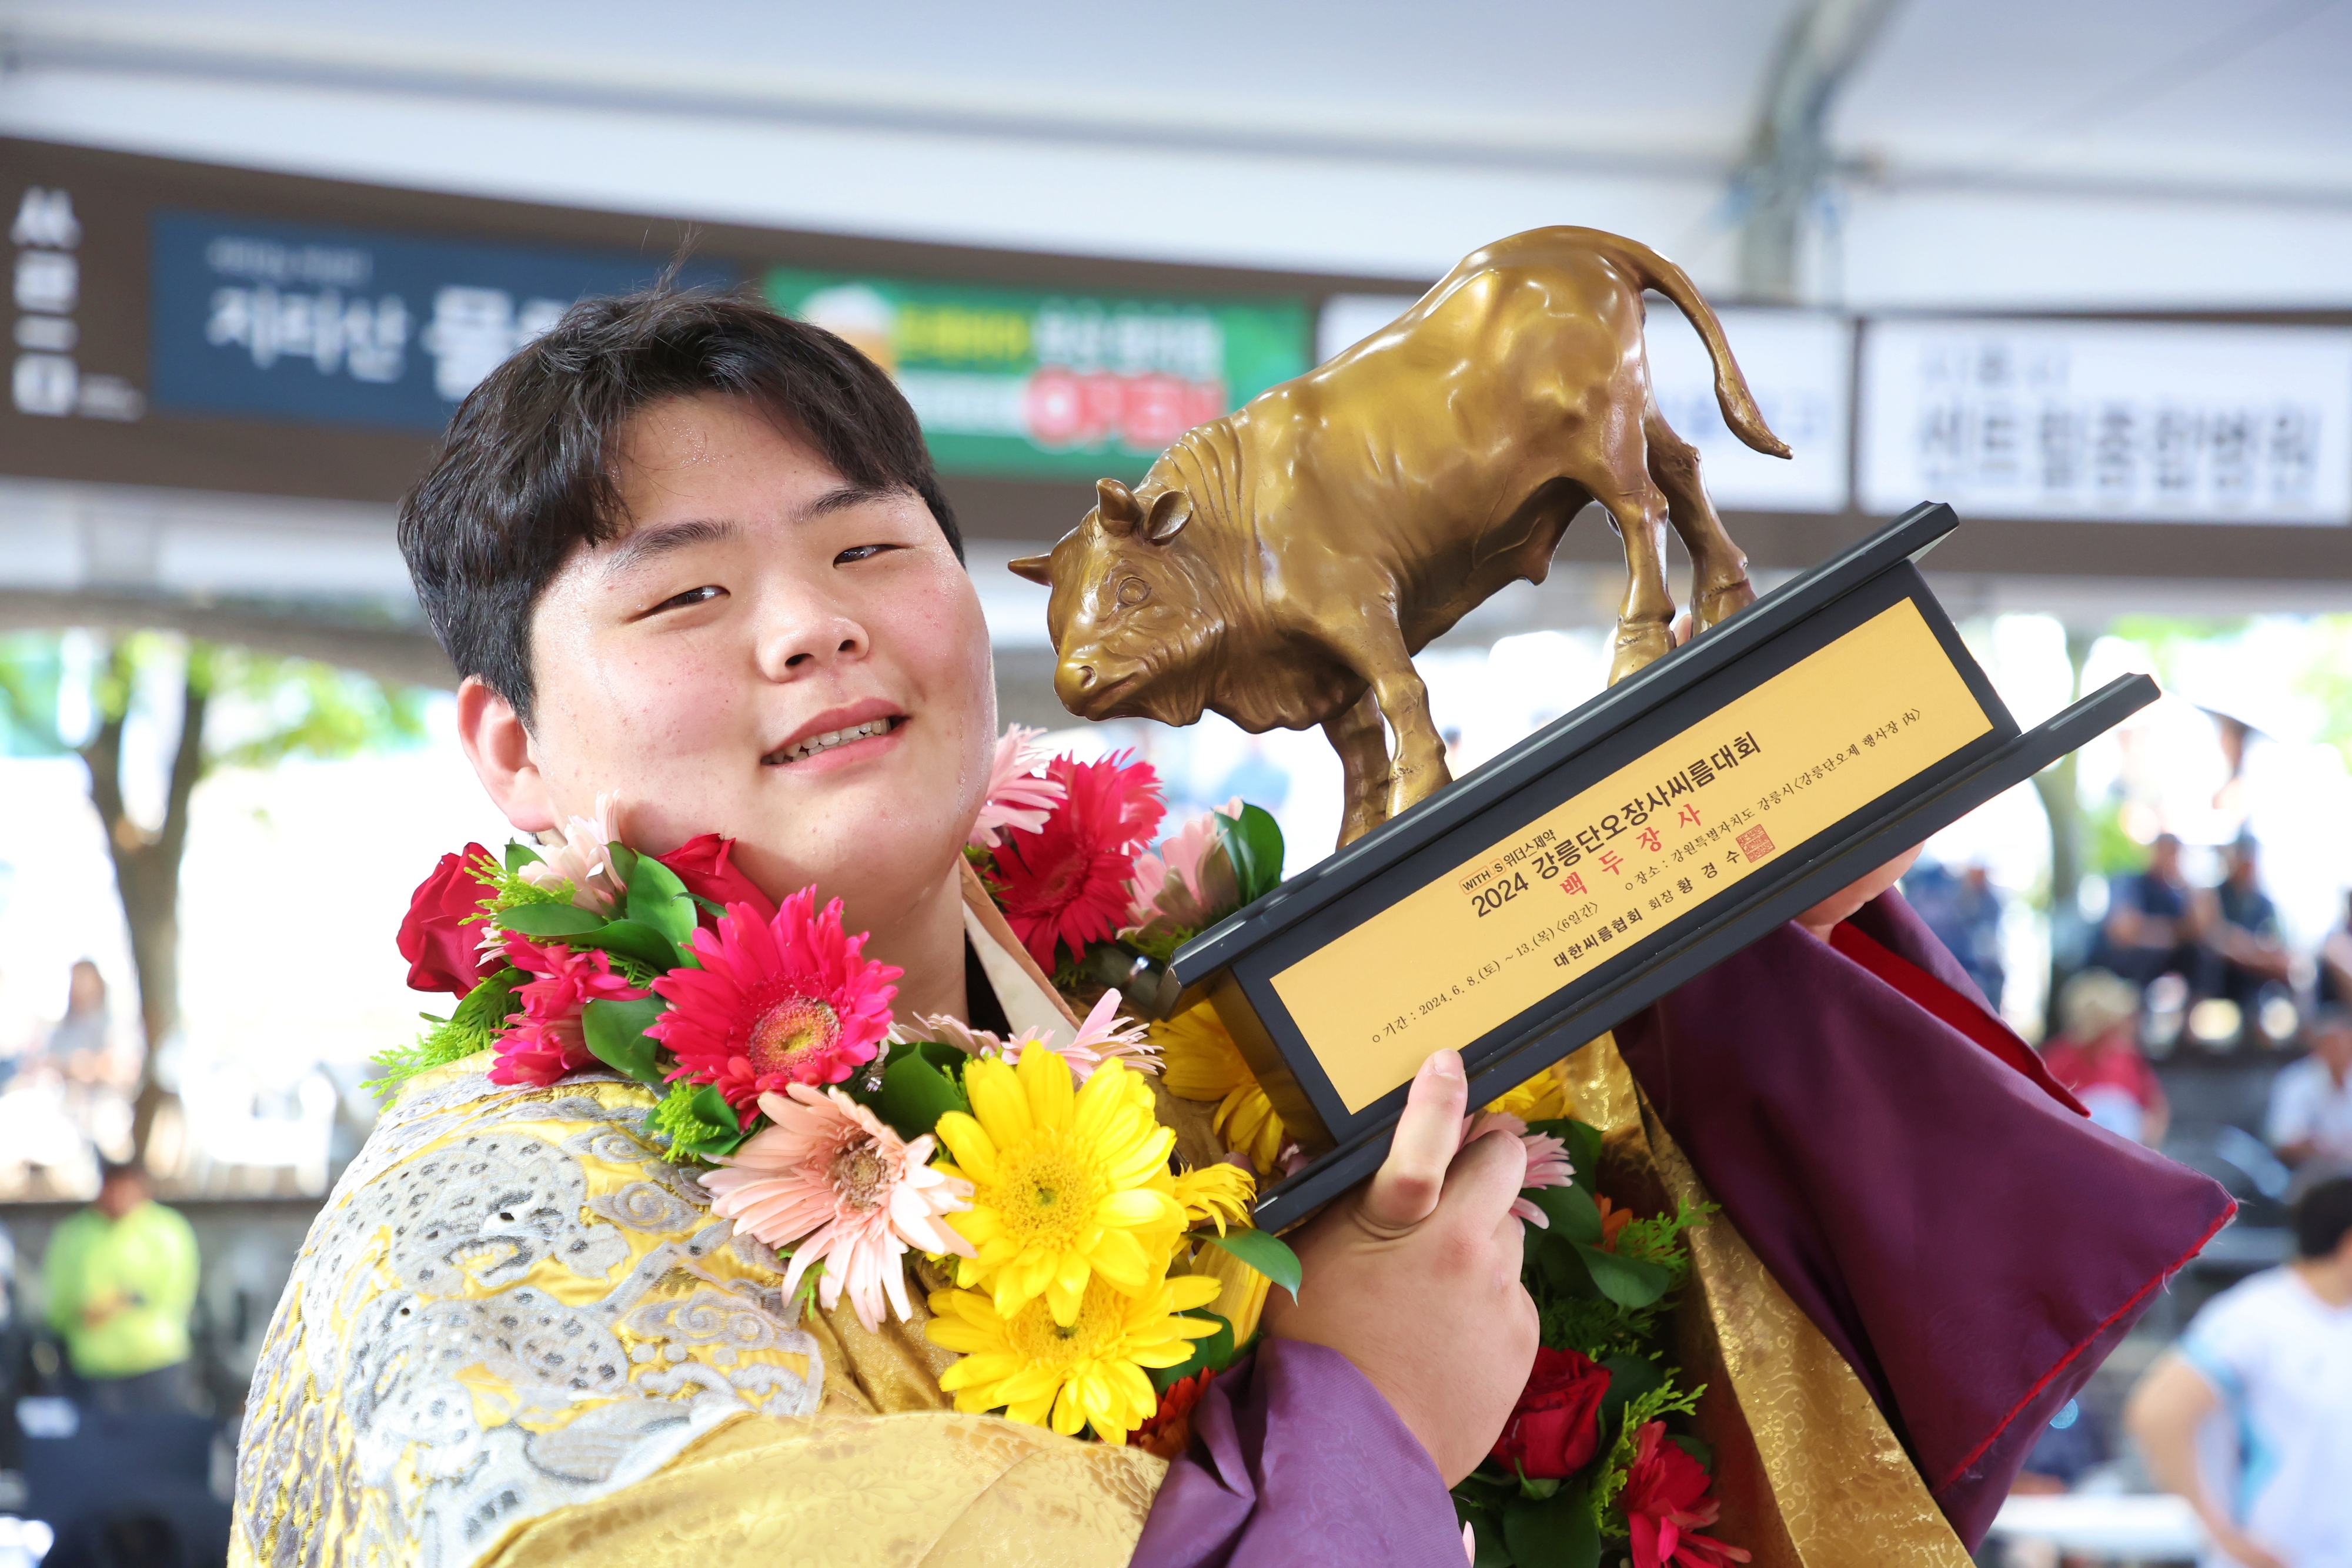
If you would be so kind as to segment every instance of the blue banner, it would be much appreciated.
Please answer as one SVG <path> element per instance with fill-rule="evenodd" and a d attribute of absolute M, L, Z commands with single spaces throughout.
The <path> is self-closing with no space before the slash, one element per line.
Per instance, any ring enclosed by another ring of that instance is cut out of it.
<path fill-rule="evenodd" d="M 655 282 L 668 258 L 442 241 L 213 214 L 158 211 L 152 216 L 152 404 L 159 410 L 200 413 L 242 413 L 312 423 L 439 432 L 466 393 L 520 347 L 547 330 L 568 307 L 582 298 L 625 293 Z M 736 275 L 722 264 L 689 264 L 680 274 L 680 284 L 730 284 Z"/>

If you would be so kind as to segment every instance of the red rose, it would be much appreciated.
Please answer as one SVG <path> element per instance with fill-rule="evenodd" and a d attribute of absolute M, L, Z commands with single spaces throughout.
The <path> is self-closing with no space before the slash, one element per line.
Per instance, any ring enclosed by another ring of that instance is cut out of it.
<path fill-rule="evenodd" d="M 1748 1562 L 1749 1552 L 1695 1532 L 1717 1522 L 1721 1503 L 1706 1495 L 1711 1481 L 1705 1467 L 1679 1446 L 1666 1439 L 1664 1422 L 1651 1422 L 1641 1427 L 1622 1498 L 1628 1521 L 1633 1559 L 1637 1568 L 1718 1568 L 1727 1563 Z"/>
<path fill-rule="evenodd" d="M 486 928 L 482 923 L 460 924 L 481 912 L 479 905 L 490 894 L 469 868 L 488 852 L 478 843 L 468 843 L 462 853 L 444 854 L 434 872 L 416 888 L 396 939 L 400 955 L 411 964 L 407 984 L 421 991 L 446 991 L 462 998 L 490 972 L 504 966 L 495 956 L 486 958 L 478 949 Z"/>
<path fill-rule="evenodd" d="M 748 903 L 758 912 L 762 922 L 773 921 L 777 905 L 743 873 L 730 862 L 735 840 L 708 832 L 691 839 L 668 854 L 655 857 L 677 875 L 690 894 L 722 906 Z M 705 912 L 707 925 L 713 918 Z"/>
<path fill-rule="evenodd" d="M 1611 1381 L 1611 1374 L 1577 1351 L 1538 1348 L 1529 1379 L 1491 1454 L 1497 1462 L 1531 1479 L 1565 1479 L 1591 1462 L 1600 1443 L 1598 1415 Z"/>

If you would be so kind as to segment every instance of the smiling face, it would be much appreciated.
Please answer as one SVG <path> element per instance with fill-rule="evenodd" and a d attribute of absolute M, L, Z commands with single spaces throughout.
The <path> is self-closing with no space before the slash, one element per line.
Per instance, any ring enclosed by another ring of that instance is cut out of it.
<path fill-rule="evenodd" d="M 851 930 L 889 924 L 950 876 L 984 793 L 996 717 L 988 639 L 974 588 L 923 501 L 910 491 L 860 492 L 799 438 L 746 401 L 715 393 L 652 404 L 622 428 L 617 479 L 627 527 L 613 540 L 576 550 L 535 604 L 530 653 L 536 690 L 527 763 L 503 782 L 488 765 L 461 697 L 461 719 L 485 782 L 518 827 L 535 831 L 591 811 L 599 791 L 619 792 L 629 842 L 659 854 L 707 831 L 736 838 L 735 861 L 776 898 L 810 883 L 845 901 Z"/>

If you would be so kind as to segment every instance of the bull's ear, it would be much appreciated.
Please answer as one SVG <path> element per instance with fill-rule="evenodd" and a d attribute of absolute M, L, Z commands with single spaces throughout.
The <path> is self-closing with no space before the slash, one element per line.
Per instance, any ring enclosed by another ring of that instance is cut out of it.
<path fill-rule="evenodd" d="M 1154 544 L 1164 545 L 1171 541 L 1189 519 L 1191 509 L 1188 497 L 1179 490 L 1168 490 L 1156 497 L 1149 515 L 1144 530 L 1145 536 Z"/>
<path fill-rule="evenodd" d="M 1016 559 L 1009 562 L 1009 570 L 1018 576 L 1041 586 L 1052 587 L 1052 557 L 1048 554 Z"/>
<path fill-rule="evenodd" d="M 1129 537 L 1144 519 L 1143 512 L 1131 491 L 1123 483 L 1112 478 L 1098 479 L 1096 486 L 1098 498 L 1097 514 L 1106 530 L 1118 537 Z"/>

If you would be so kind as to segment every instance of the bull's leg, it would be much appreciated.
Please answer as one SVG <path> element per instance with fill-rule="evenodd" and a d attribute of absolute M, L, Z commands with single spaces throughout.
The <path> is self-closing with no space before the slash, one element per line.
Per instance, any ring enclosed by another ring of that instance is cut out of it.
<path fill-rule="evenodd" d="M 1620 611 L 1609 680 L 1612 685 L 1672 651 L 1675 644 L 1670 624 L 1676 610 L 1666 582 L 1664 543 L 1667 522 L 1667 503 L 1649 477 L 1638 448 L 1628 464 L 1620 464 L 1609 481 L 1592 486 L 1597 498 L 1609 509 L 1622 537 L 1628 573 L 1627 591 Z"/>
<path fill-rule="evenodd" d="M 1360 699 L 1323 725 L 1323 731 L 1343 765 L 1345 810 L 1337 846 L 1344 847 L 1386 820 L 1391 764 L 1375 693 L 1368 689 Z"/>
<path fill-rule="evenodd" d="M 1389 769 L 1386 816 L 1396 816 L 1450 782 L 1443 742 L 1430 714 L 1426 688 L 1412 664 L 1400 628 L 1389 614 L 1369 614 L 1350 617 L 1343 623 L 1324 628 L 1323 633 L 1337 658 L 1370 684 L 1378 712 L 1395 737 L 1395 752 Z M 1366 592 L 1354 601 L 1369 606 L 1378 604 L 1383 596 Z"/>
<path fill-rule="evenodd" d="M 1694 567 L 1692 609 L 1695 632 L 1709 628 L 1753 601 L 1757 597 L 1747 574 L 1745 555 L 1727 534 L 1701 481 L 1699 453 L 1668 426 L 1652 401 L 1645 409 L 1643 423 L 1649 473 L 1668 501 L 1670 522 L 1692 558 Z"/>

